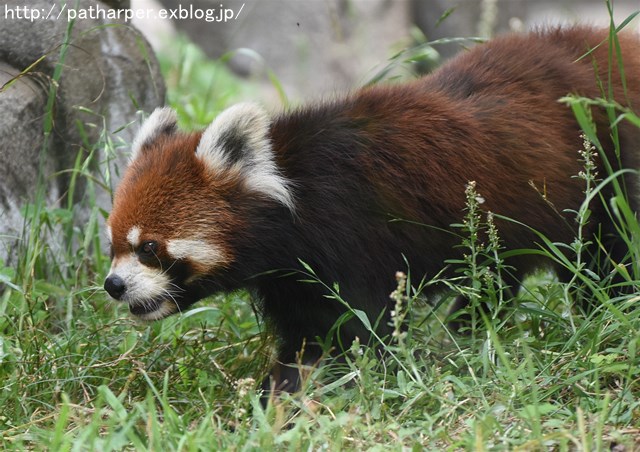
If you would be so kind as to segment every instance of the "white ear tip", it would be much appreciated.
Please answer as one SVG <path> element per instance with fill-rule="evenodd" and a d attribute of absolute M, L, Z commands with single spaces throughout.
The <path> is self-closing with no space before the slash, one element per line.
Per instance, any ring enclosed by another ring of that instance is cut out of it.
<path fill-rule="evenodd" d="M 241 103 L 230 107 L 220 113 L 204 132 L 197 147 L 196 154 L 210 169 L 217 172 L 233 169 L 240 172 L 246 186 L 253 190 L 278 201 L 293 210 L 293 197 L 290 190 L 290 184 L 280 172 L 275 162 L 269 130 L 270 124 L 270 119 L 266 111 L 260 106 L 254 103 Z"/>
<path fill-rule="evenodd" d="M 244 129 L 252 128 L 254 130 L 261 131 L 267 127 L 269 123 L 269 118 L 267 113 L 259 104 L 251 102 L 243 102 L 229 107 L 219 114 L 215 121 L 221 124 L 234 124 Z"/>
<path fill-rule="evenodd" d="M 145 123 L 150 122 L 153 118 L 156 122 L 169 123 L 177 123 L 177 115 L 175 111 L 170 107 L 164 106 L 166 107 L 160 107 L 156 108 L 145 122 Z"/>
<path fill-rule="evenodd" d="M 135 160 L 143 146 L 150 143 L 161 135 L 173 133 L 177 127 L 177 114 L 171 107 L 160 107 L 155 109 L 152 113 L 143 123 L 134 140 L 132 147 L 132 155 L 131 160 Z"/>
<path fill-rule="evenodd" d="M 177 114 L 171 107 L 160 107 L 155 109 L 149 117 L 143 122 L 140 130 L 138 136 L 142 137 L 147 136 L 150 138 L 157 138 L 160 134 L 173 132 L 177 124 Z"/>
<path fill-rule="evenodd" d="M 224 112 L 232 114 L 236 116 L 243 116 L 255 118 L 266 118 L 267 116 L 266 112 L 263 107 L 258 104 L 254 102 L 242 102 L 227 108 Z"/>
<path fill-rule="evenodd" d="M 205 130 L 196 151 L 196 155 L 203 156 L 208 155 L 213 157 L 210 162 L 215 162 L 214 167 L 222 165 L 226 160 L 224 149 L 224 140 L 231 132 L 246 137 L 248 146 L 259 152 L 264 147 L 269 148 L 268 131 L 270 120 L 266 111 L 256 103 L 245 102 L 233 105 L 223 110 Z"/>

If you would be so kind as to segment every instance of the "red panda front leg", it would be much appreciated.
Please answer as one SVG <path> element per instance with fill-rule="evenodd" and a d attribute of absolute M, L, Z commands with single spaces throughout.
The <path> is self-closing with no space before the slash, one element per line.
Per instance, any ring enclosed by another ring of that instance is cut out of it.
<path fill-rule="evenodd" d="M 293 362 L 289 359 L 285 360 L 286 362 L 277 361 L 272 368 L 269 374 L 263 381 L 261 387 L 263 391 L 262 402 L 264 406 L 272 396 L 276 396 L 280 393 L 288 393 L 292 394 L 297 392 L 302 388 L 302 384 L 316 365 L 318 364 L 318 359 L 309 360 L 304 362 Z"/>
<path fill-rule="evenodd" d="M 317 367 L 322 357 L 321 349 L 316 345 L 312 345 L 308 350 L 303 340 L 302 351 L 281 353 L 270 371 L 269 375 L 264 378 L 261 385 L 263 392 L 261 402 L 264 408 L 272 398 L 277 396 L 281 393 L 287 393 L 292 394 L 298 392 L 302 387 L 304 381 L 309 376 L 313 369 Z"/>
<path fill-rule="evenodd" d="M 297 277 L 293 276 L 263 285 L 259 293 L 262 312 L 269 329 L 277 335 L 277 357 L 269 374 L 262 382 L 263 395 L 262 400 L 263 406 L 273 397 L 285 392 L 291 394 L 297 392 L 304 387 L 306 381 L 313 370 L 319 367 L 324 357 L 333 351 L 324 349 L 322 343 L 328 340 L 327 336 L 342 313 L 341 308 L 325 297 L 318 285 L 298 282 Z M 347 333 L 343 339 L 343 343 L 350 343 L 354 334 Z"/>
<path fill-rule="evenodd" d="M 345 363 L 343 353 L 347 351 L 356 338 L 364 344 L 369 343 L 375 346 L 376 342 L 372 340 L 370 330 L 357 317 L 349 318 L 344 316 L 346 310 L 342 303 L 326 297 L 324 291 L 317 285 L 297 281 L 295 276 L 288 281 L 281 279 L 261 291 L 263 313 L 267 322 L 278 337 L 278 357 L 269 374 L 262 382 L 263 395 L 262 400 L 263 406 L 273 397 L 283 392 L 294 393 L 304 388 L 311 373 L 320 366 L 325 358 L 333 362 Z M 388 313 L 390 307 L 387 301 L 390 290 L 384 286 L 370 287 L 368 291 L 358 292 L 346 283 L 341 286 L 341 294 L 348 300 L 353 300 L 351 305 L 366 312 L 372 324 L 376 324 L 376 334 L 383 338 L 389 338 L 392 332 L 389 315 L 381 316 L 381 312 Z M 356 300 L 367 300 L 368 304 L 356 304 Z"/>

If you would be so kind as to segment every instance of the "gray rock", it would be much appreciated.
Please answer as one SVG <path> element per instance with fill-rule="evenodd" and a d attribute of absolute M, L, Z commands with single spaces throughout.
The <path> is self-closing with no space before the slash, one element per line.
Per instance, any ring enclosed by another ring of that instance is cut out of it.
<path fill-rule="evenodd" d="M 37 77 L 21 77 L 0 94 L 0 139 L 2 143 L 0 151 L 0 259 L 9 253 L 5 246 L 16 241 L 19 236 L 22 219 L 19 208 L 28 198 L 38 177 L 39 155 L 44 140 L 42 115 L 46 105 L 46 91 L 39 81 Z M 0 86 L 4 86 L 19 70 L 0 61 Z M 54 169 L 50 164 L 46 166 L 49 173 Z M 50 192 L 49 196 L 54 197 L 58 194 Z M 35 134 L 34 129 L 41 132 Z"/>
<path fill-rule="evenodd" d="M 95 177 L 113 186 L 119 170 L 127 160 L 121 148 L 131 141 L 137 126 L 125 127 L 137 118 L 136 111 L 150 111 L 164 103 L 165 90 L 156 59 L 145 40 L 137 30 L 121 21 L 98 18 L 77 19 L 70 24 L 57 3 L 46 0 L 8 0 L 0 13 L 4 16 L 0 24 L 0 87 L 0 133 L 0 259 L 6 260 L 12 253 L 16 237 L 20 237 L 23 224 L 20 208 L 32 200 L 39 177 L 46 183 L 47 201 L 51 207 L 64 198 L 69 182 L 69 174 L 62 171 L 72 167 L 79 153 L 99 152 L 96 161 L 109 161 L 108 166 L 92 167 Z M 53 129 L 48 141 L 44 141 L 44 124 L 47 103 L 52 85 L 56 87 L 53 114 Z M 93 0 L 81 0 L 78 8 L 108 11 L 108 6 Z M 99 205 L 106 208 L 111 204 L 108 191 L 101 190 L 97 195 Z M 27 11 L 40 11 L 42 18 L 35 20 Z M 98 146 L 106 138 L 116 145 L 110 147 Z M 86 213 L 78 212 L 78 218 L 81 223 Z M 61 75 L 56 82 L 54 73 L 61 69 Z M 68 46 L 64 45 L 66 35 L 70 30 Z M 47 20 L 43 15 L 51 11 Z M 80 185 L 75 192 L 83 191 Z"/>

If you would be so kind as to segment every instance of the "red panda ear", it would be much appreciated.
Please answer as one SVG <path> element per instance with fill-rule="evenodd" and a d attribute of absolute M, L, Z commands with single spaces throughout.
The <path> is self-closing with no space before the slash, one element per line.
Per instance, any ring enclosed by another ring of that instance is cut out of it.
<path fill-rule="evenodd" d="M 167 106 L 162 108 L 158 108 L 145 120 L 137 134 L 132 145 L 131 161 L 134 161 L 140 154 L 143 148 L 151 144 L 163 135 L 173 135 L 177 130 L 177 116 L 175 111 Z"/>
<path fill-rule="evenodd" d="M 212 171 L 218 172 L 233 169 L 239 171 L 243 181 L 249 189 L 276 200 L 293 210 L 293 198 L 291 193 L 289 181 L 282 176 L 274 160 L 269 132 L 270 120 L 267 114 L 260 106 L 250 103 L 242 103 L 229 108 L 222 112 L 205 130 L 196 151 L 196 156 L 202 160 Z"/>

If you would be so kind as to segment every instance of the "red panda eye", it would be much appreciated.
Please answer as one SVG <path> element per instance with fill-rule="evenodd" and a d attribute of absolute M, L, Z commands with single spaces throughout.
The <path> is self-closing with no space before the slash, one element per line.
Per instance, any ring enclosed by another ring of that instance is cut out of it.
<path fill-rule="evenodd" d="M 146 255 L 155 255 L 157 250 L 157 242 L 153 241 L 147 241 L 142 244 L 139 249 L 139 252 Z"/>

